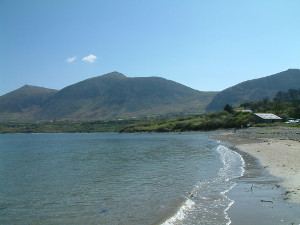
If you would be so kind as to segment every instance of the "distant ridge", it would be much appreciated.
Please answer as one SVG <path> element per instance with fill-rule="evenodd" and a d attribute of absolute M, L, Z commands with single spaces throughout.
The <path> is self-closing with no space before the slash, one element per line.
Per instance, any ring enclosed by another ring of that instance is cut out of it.
<path fill-rule="evenodd" d="M 300 69 L 289 69 L 289 70 L 265 77 L 257 79 L 246 81 L 226 89 L 221 92 L 201 92 L 170 80 L 159 77 L 127 77 L 123 74 L 118 72 L 114 72 L 91 78 L 82 81 L 66 87 L 59 91 L 45 88 L 27 85 L 4 95 L 0 96 L 0 121 L 34 121 L 57 120 L 97 120 L 161 115 L 181 113 L 203 113 L 206 111 L 215 111 L 222 110 L 225 104 L 230 104 L 236 106 L 244 102 L 260 100 L 266 97 L 273 98 L 278 91 L 286 91 L 289 89 L 300 89 Z"/>
<path fill-rule="evenodd" d="M 172 81 L 158 77 L 142 77 L 130 78 L 118 72 L 113 72 L 104 75 L 91 78 L 66 87 L 59 91 L 47 89 L 40 89 L 41 92 L 49 92 L 40 95 L 44 97 L 39 98 L 30 90 L 23 87 L 5 95 L 0 97 L 0 103 L 3 107 L 2 113 L 0 113 L 0 120 L 80 120 L 92 120 L 135 117 L 160 115 L 185 112 L 189 113 L 194 112 L 200 113 L 205 111 L 205 108 L 217 92 L 201 92 Z M 21 98 L 13 98 L 13 96 L 19 96 L 28 91 L 31 93 L 25 100 L 31 104 L 26 104 L 18 108 Z M 38 93 L 38 86 L 33 89 Z M 12 102 L 8 106 L 7 102 Z"/>
<path fill-rule="evenodd" d="M 241 83 L 226 89 L 218 93 L 213 99 L 206 109 L 208 111 L 215 111 L 222 110 L 226 104 L 237 106 L 241 103 L 251 101 L 260 100 L 266 97 L 272 99 L 278 91 L 286 91 L 289 89 L 300 89 L 300 69 L 290 69 L 276 74 L 261 78 L 247 81 Z"/>
<path fill-rule="evenodd" d="M 21 118 L 23 120 L 29 120 L 33 119 L 33 113 L 39 110 L 44 101 L 53 95 L 57 92 L 57 90 L 40 87 L 29 85 L 24 85 L 24 86 L 14 91 L 8 93 L 4 95 L 0 96 L 0 120 L 15 120 Z"/>
<path fill-rule="evenodd" d="M 2 96 L 0 96 L 0 112 L 21 112 L 25 110 L 27 110 L 34 106 L 39 105 L 41 105 L 45 100 L 53 95 L 57 92 L 57 90 L 40 87 L 29 85 L 24 85 L 24 86 L 14 91 L 8 93 Z"/>

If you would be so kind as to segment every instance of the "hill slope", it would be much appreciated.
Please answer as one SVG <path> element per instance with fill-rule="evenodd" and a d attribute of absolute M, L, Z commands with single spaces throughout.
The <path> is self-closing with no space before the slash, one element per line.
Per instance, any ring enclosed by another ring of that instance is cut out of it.
<path fill-rule="evenodd" d="M 257 79 L 246 81 L 226 89 L 218 93 L 207 107 L 207 111 L 214 111 L 221 110 L 227 104 L 231 105 L 236 106 L 243 102 L 247 102 L 256 100 L 260 100 L 266 97 L 273 98 L 278 91 L 286 91 L 289 89 L 300 89 L 300 69 L 289 69 L 289 70 L 265 77 Z"/>
<path fill-rule="evenodd" d="M 34 86 L 29 85 L 25 85 L 18 89 L 1 96 L 0 97 L 0 116 L 1 120 L 9 120 L 21 118 L 29 119 L 33 117 L 33 112 L 38 111 L 45 100 L 54 95 L 58 91 L 56 90 L 50 89 Z"/>
<path fill-rule="evenodd" d="M 207 105 L 215 94 L 215 92 L 203 92 L 197 91 L 176 82 L 157 77 L 147 77 L 129 78 L 118 72 L 115 72 L 86 80 L 67 87 L 58 92 L 46 101 L 41 110 L 36 116 L 37 119 L 71 119 L 90 120 L 112 118 L 140 116 L 159 114 L 186 112 L 195 112 L 204 111 Z"/>
<path fill-rule="evenodd" d="M 29 120 L 33 121 L 40 120 L 92 120 L 147 116 L 186 112 L 204 112 L 206 107 L 217 92 L 201 92 L 172 81 L 157 77 L 145 77 L 129 78 L 122 74 L 117 72 L 113 72 L 108 74 L 88 79 L 66 87 L 59 91 L 30 86 L 26 85 L 21 88 L 0 97 L 0 120 L 4 121 L 11 120 L 25 121 Z"/>

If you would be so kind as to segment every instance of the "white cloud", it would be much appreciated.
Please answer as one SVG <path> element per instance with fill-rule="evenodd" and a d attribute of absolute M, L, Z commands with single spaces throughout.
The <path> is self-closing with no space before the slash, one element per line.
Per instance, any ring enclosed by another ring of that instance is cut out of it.
<path fill-rule="evenodd" d="M 86 61 L 92 63 L 94 63 L 97 58 L 95 55 L 90 54 L 90 55 L 87 56 L 82 59 L 82 61 Z"/>
<path fill-rule="evenodd" d="M 75 56 L 73 57 L 68 58 L 65 60 L 69 63 L 71 63 L 76 60 L 77 57 Z"/>

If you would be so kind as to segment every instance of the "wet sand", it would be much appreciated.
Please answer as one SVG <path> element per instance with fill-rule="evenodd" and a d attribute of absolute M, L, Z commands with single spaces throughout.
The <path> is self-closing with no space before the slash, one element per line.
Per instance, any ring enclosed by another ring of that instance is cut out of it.
<path fill-rule="evenodd" d="M 262 165 L 273 175 L 279 177 L 283 179 L 281 185 L 286 188 L 288 200 L 295 203 L 300 203 L 300 142 L 289 140 L 268 140 L 262 143 L 248 144 L 237 145 L 237 147 L 243 151 L 247 152 L 254 156 L 258 158 Z"/>
<path fill-rule="evenodd" d="M 232 149 L 240 153 L 243 157 L 245 161 L 245 173 L 243 177 L 236 179 L 237 185 L 229 194 L 230 198 L 234 200 L 235 204 L 227 211 L 233 224 L 267 224 L 300 224 L 300 129 L 295 128 L 275 127 L 271 128 L 252 128 L 237 130 L 229 130 L 222 132 L 222 136 L 217 137 L 217 139 L 228 142 Z"/>

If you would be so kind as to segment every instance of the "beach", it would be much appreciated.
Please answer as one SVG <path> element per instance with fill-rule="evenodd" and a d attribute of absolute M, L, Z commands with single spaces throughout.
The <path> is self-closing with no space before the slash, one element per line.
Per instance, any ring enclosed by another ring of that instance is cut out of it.
<path fill-rule="evenodd" d="M 227 141 L 239 149 L 250 154 L 259 159 L 260 163 L 273 175 L 283 179 L 282 185 L 286 188 L 289 197 L 289 201 L 296 203 L 300 203 L 300 130 L 296 128 L 274 127 L 269 127 L 267 128 L 251 128 L 240 130 L 225 132 L 223 136 L 217 138 L 222 140 Z"/>
<path fill-rule="evenodd" d="M 286 188 L 289 201 L 297 203 L 300 203 L 300 172 L 299 168 L 300 150 L 300 142 L 289 140 L 278 140 L 280 141 L 273 140 L 269 140 L 263 143 L 249 144 L 244 144 L 236 146 L 243 151 L 245 151 L 258 158 L 262 164 L 272 175 L 277 176 L 283 179 L 282 185 Z"/>
<path fill-rule="evenodd" d="M 238 186 L 230 193 L 230 197 L 235 200 L 235 204 L 228 210 L 229 215 L 232 219 L 232 224 L 300 224 L 300 130 L 296 128 L 286 127 L 269 127 L 259 128 L 254 127 L 245 129 L 229 130 L 219 132 L 223 135 L 217 137 L 216 139 L 229 143 L 230 148 L 240 153 L 245 161 L 245 167 L 246 171 L 244 176 L 238 179 Z"/>

